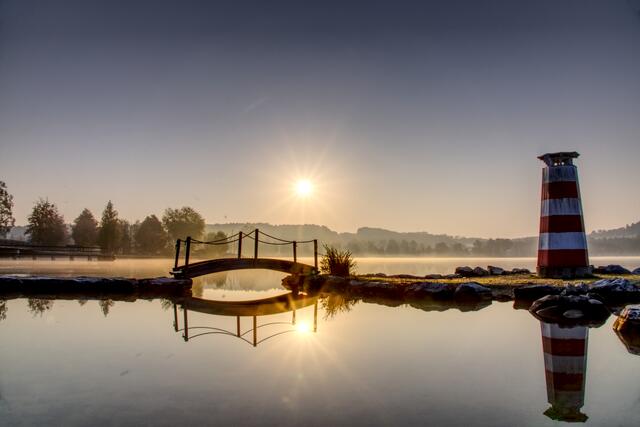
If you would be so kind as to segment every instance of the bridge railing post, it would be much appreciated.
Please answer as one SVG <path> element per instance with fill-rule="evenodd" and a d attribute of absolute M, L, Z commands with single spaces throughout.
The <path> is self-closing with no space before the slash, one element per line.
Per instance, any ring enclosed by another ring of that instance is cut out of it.
<path fill-rule="evenodd" d="M 190 252 L 191 242 L 191 238 L 189 235 L 186 240 L 185 259 L 185 266 L 188 266 L 189 262 Z"/>
<path fill-rule="evenodd" d="M 175 247 L 176 248 L 175 257 L 175 261 L 174 268 L 177 268 L 179 263 L 179 258 L 181 243 L 181 239 L 177 239 Z"/>
<path fill-rule="evenodd" d="M 241 259 L 242 255 L 242 244 L 243 234 L 240 230 L 239 234 L 238 247 L 238 259 Z"/>
<path fill-rule="evenodd" d="M 314 246 L 314 266 L 317 272 L 318 268 L 318 240 L 316 239 L 315 238 L 313 242 Z"/>
<path fill-rule="evenodd" d="M 296 262 L 297 262 L 297 241 L 294 241 L 293 244 L 293 261 Z"/>
<path fill-rule="evenodd" d="M 259 236 L 259 229 L 256 228 L 255 230 L 254 237 L 255 238 L 254 243 L 254 259 L 257 259 L 258 257 L 258 248 L 259 240 L 258 242 Z"/>

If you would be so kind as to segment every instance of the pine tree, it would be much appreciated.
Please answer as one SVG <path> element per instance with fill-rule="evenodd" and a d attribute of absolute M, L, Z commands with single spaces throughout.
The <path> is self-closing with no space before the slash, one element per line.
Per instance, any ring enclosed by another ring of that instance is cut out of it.
<path fill-rule="evenodd" d="M 118 213 L 114 208 L 112 202 L 109 200 L 102 214 L 98 235 L 98 244 L 104 253 L 115 253 L 120 243 L 121 235 L 120 237 L 121 230 L 120 223 L 118 219 Z"/>

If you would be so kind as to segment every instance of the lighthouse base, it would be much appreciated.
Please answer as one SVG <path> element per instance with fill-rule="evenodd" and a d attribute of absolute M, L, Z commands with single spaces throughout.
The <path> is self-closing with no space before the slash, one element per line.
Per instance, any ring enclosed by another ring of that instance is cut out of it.
<path fill-rule="evenodd" d="M 537 266 L 537 276 L 544 278 L 565 279 L 584 278 L 593 277 L 593 266 L 573 267 L 553 267 Z"/>

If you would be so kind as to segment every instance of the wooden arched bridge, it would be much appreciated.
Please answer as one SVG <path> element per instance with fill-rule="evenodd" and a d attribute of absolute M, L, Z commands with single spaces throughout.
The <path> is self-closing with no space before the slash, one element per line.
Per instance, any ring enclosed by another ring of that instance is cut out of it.
<path fill-rule="evenodd" d="M 178 239 L 176 243 L 175 261 L 174 268 L 171 274 L 177 278 L 193 278 L 208 274 L 225 271 L 247 269 L 267 269 L 292 274 L 308 274 L 318 270 L 318 243 L 317 239 L 301 241 L 284 240 L 270 235 L 256 229 L 248 233 L 239 232 L 221 239 L 210 241 L 201 241 L 188 237 L 184 240 Z M 225 257 L 193 262 L 189 262 L 195 245 L 208 246 L 221 246 L 228 248 L 232 243 L 237 243 L 237 254 L 232 257 Z M 259 258 L 259 248 L 261 244 L 276 246 L 291 246 L 292 252 L 292 260 L 273 258 Z M 298 246 L 306 244 L 313 245 L 314 266 L 298 262 Z M 244 240 L 250 240 L 253 244 L 253 257 L 243 257 L 242 253 Z M 181 250 L 184 245 L 184 251 L 183 264 L 180 264 L 181 258 Z"/>

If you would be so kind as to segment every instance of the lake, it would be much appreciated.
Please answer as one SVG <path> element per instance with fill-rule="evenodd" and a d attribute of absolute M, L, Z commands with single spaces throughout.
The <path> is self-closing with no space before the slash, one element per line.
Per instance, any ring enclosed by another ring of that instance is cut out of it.
<path fill-rule="evenodd" d="M 585 421 L 589 425 L 635 426 L 640 416 L 640 355 L 632 354 L 612 329 L 613 315 L 601 328 L 556 329 L 537 320 L 525 310 L 515 310 L 512 303 L 494 303 L 478 311 L 426 311 L 406 305 L 396 307 L 323 297 L 294 310 L 256 317 L 253 337 L 253 317 L 188 308 L 163 300 L 112 301 L 12 299 L 0 302 L 0 425 L 311 425 L 337 425 L 536 426 L 557 425 L 556 419 Z M 279 285 L 284 274 L 257 270 L 214 274 L 199 281 L 193 293 L 209 301 L 230 301 L 273 297 L 287 292 Z M 114 262 L 1 262 L 1 273 L 144 276 L 166 274 L 171 263 L 165 260 L 121 260 Z M 533 268 L 534 260 L 413 259 L 359 259 L 359 271 L 422 274 L 451 272 L 454 265 L 492 265 Z M 639 259 L 615 259 L 592 263 L 614 262 L 633 268 L 640 266 Z M 573 348 L 571 355 L 563 353 L 567 341 Z"/>

